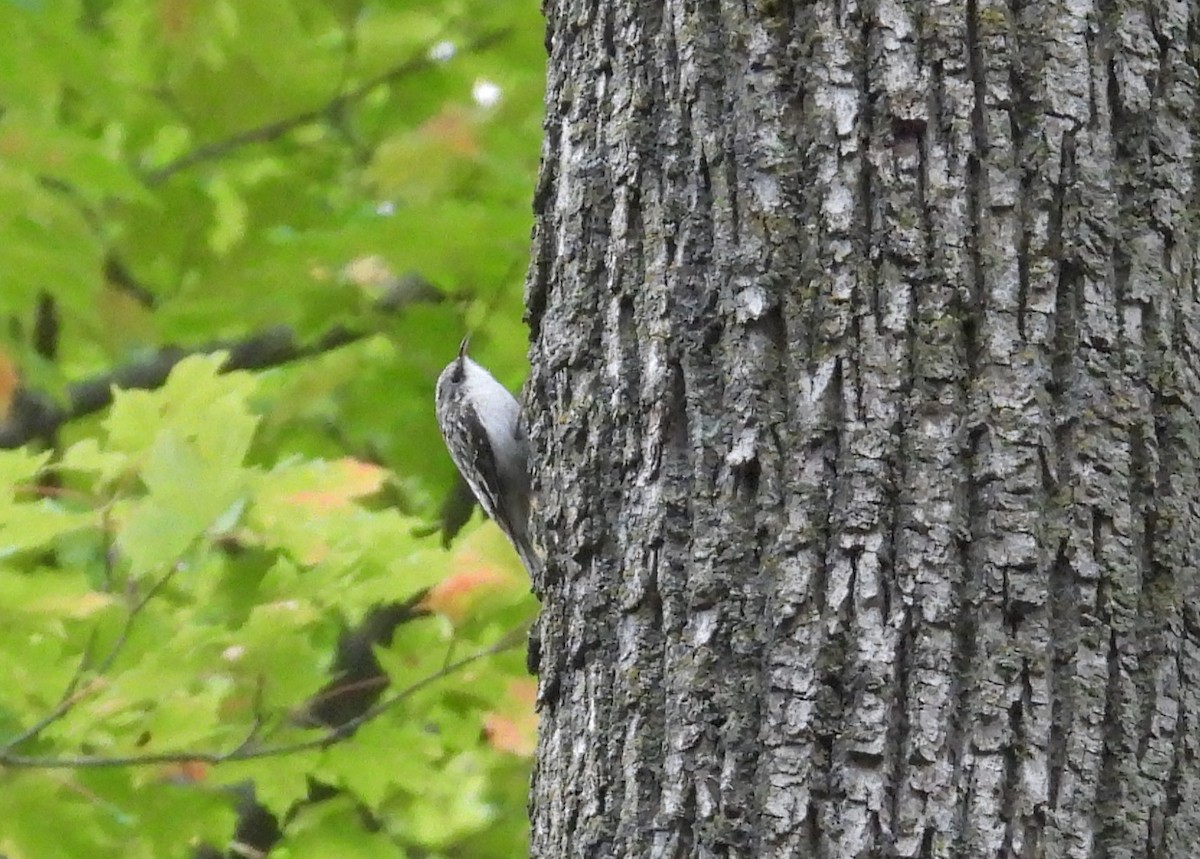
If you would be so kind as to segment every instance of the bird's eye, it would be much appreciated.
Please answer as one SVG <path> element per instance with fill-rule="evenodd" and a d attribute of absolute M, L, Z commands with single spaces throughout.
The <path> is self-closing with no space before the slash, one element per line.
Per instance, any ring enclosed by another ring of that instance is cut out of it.
<path fill-rule="evenodd" d="M 451 381 L 457 384 L 462 382 L 464 378 L 464 366 L 462 361 L 456 361 L 450 376 Z"/>

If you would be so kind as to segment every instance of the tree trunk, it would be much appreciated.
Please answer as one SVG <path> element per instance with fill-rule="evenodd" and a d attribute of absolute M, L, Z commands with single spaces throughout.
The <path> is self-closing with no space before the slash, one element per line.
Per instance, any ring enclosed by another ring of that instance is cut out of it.
<path fill-rule="evenodd" d="M 527 410 L 538 469 L 536 526 L 547 553 L 538 636 L 542 724 L 532 803 L 535 857 L 1192 857 L 1200 854 L 1200 484 L 1197 152 L 1200 15 L 1195 4 L 1168 0 L 744 2 L 548 0 L 548 119 L 528 296 L 534 336 Z"/>

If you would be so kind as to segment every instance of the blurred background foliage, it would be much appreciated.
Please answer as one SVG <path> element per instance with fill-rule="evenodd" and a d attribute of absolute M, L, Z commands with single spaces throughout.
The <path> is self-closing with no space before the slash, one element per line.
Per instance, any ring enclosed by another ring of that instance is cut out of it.
<path fill-rule="evenodd" d="M 469 331 L 473 355 L 516 391 L 526 370 L 522 299 L 541 126 L 544 30 L 535 0 L 0 0 L 0 478 L 0 651 L 8 681 L 0 687 L 0 856 L 514 857 L 527 853 L 526 790 L 534 733 L 533 682 L 524 669 L 524 626 L 535 610 L 521 566 L 495 527 L 476 518 L 451 542 L 465 509 L 431 411 L 435 378 Z"/>

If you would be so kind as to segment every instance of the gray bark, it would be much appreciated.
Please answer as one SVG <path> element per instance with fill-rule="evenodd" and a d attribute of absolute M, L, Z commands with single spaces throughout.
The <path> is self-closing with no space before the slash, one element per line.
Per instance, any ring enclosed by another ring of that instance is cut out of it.
<path fill-rule="evenodd" d="M 548 555 L 537 635 L 542 724 L 532 800 L 535 857 L 1189 857 L 1200 855 L 1200 486 L 1197 154 L 1200 16 L 1195 4 L 1167 0 L 730 2 L 548 0 L 548 114 L 529 289 L 533 342 L 527 413 L 538 466 L 536 527 Z"/>

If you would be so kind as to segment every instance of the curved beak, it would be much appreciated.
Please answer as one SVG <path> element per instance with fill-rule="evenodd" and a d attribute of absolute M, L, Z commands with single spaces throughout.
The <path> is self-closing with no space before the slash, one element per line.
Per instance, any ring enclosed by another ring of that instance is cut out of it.
<path fill-rule="evenodd" d="M 468 333 L 462 340 L 459 347 L 457 355 L 457 361 L 460 365 L 466 357 L 470 339 L 470 335 Z"/>

